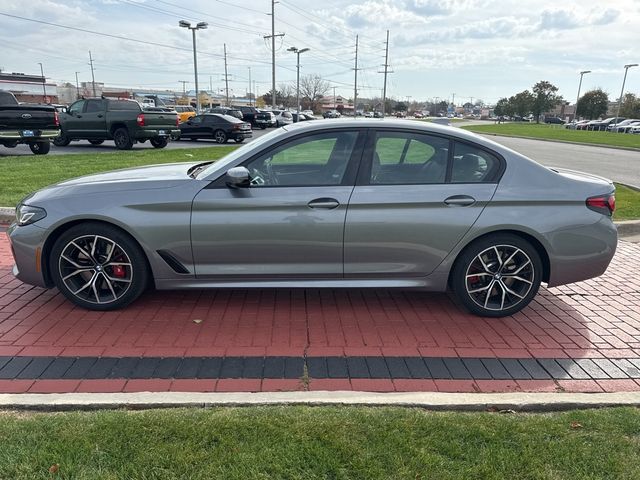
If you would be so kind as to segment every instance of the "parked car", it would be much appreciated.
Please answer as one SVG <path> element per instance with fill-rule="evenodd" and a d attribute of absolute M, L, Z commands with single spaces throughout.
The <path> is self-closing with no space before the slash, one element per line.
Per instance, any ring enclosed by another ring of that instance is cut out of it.
<path fill-rule="evenodd" d="M 106 140 L 113 140 L 117 149 L 124 150 L 130 150 L 136 142 L 145 143 L 148 139 L 154 148 L 165 148 L 171 138 L 179 135 L 180 131 L 178 127 L 179 120 L 176 112 L 166 108 L 150 109 L 143 110 L 138 102 L 131 100 L 118 100 L 102 98 L 80 99 L 69 107 L 67 112 L 60 115 L 61 134 L 52 141 L 57 146 L 67 146 L 71 141 L 87 139 L 92 145 L 100 145 Z"/>
<path fill-rule="evenodd" d="M 315 118 L 315 115 L 313 111 L 311 110 L 302 110 L 302 112 L 301 113 Z"/>
<path fill-rule="evenodd" d="M 337 110 L 330 110 L 323 113 L 323 118 L 340 118 L 341 116 L 340 112 Z"/>
<path fill-rule="evenodd" d="M 298 113 L 293 112 L 291 113 L 293 120 L 294 124 L 295 123 L 303 121 L 316 120 L 316 119 L 317 118 L 312 115 L 310 115 L 302 113 L 298 114 Z"/>
<path fill-rule="evenodd" d="M 256 115 L 258 112 L 258 108 L 251 106 L 233 106 L 234 109 L 239 110 L 242 114 L 242 120 L 256 126 L 255 119 L 256 121 Z"/>
<path fill-rule="evenodd" d="M 595 277 L 604 273 L 616 250 L 617 231 L 611 217 L 616 205 L 612 182 L 594 175 L 548 168 L 482 136 L 458 129 L 421 122 L 361 120 L 304 122 L 271 132 L 215 162 L 167 164 L 100 173 L 63 182 L 28 195 L 17 207 L 17 220 L 7 230 L 15 263 L 14 274 L 25 283 L 42 287 L 57 287 L 72 303 L 91 310 L 111 310 L 129 305 L 153 283 L 157 289 L 276 287 L 290 288 L 383 287 L 444 291 L 451 288 L 461 304 L 476 315 L 497 317 L 514 314 L 530 303 L 542 282 L 551 287 Z"/>
<path fill-rule="evenodd" d="M 178 113 L 179 122 L 184 122 L 196 115 L 197 113 L 194 107 L 190 106 L 182 106 L 178 105 L 172 108 Z"/>
<path fill-rule="evenodd" d="M 628 132 L 629 133 L 636 134 L 640 134 L 640 125 L 634 125 L 632 126 L 631 126 Z"/>
<path fill-rule="evenodd" d="M 592 130 L 599 131 L 606 130 L 610 125 L 615 124 L 622 122 L 626 118 L 622 117 L 611 117 L 604 120 L 599 120 L 590 122 L 587 126 L 587 130 Z"/>
<path fill-rule="evenodd" d="M 202 114 L 189 119 L 187 122 L 180 124 L 180 137 L 193 140 L 204 139 L 213 139 L 218 143 L 225 144 L 230 138 L 237 143 L 241 143 L 247 138 L 252 138 L 252 131 L 250 123 L 241 120 L 231 115 L 213 114 Z"/>
<path fill-rule="evenodd" d="M 565 128 L 569 129 L 578 130 L 582 129 L 581 127 L 586 125 L 586 124 L 590 122 L 590 120 L 581 120 L 579 121 L 573 121 L 566 124 L 565 123 Z"/>
<path fill-rule="evenodd" d="M 271 111 L 265 110 L 259 110 L 255 117 L 255 122 L 256 126 L 262 129 L 266 129 L 268 127 L 277 127 L 277 122 L 275 114 Z"/>
<path fill-rule="evenodd" d="M 241 111 L 235 108 L 229 107 L 219 106 L 210 109 L 205 112 L 207 113 L 211 113 L 225 115 L 229 115 L 237 118 L 241 120 L 243 119 L 243 115 Z"/>
<path fill-rule="evenodd" d="M 546 117 L 544 121 L 544 123 L 549 124 L 553 124 L 564 125 L 565 123 L 565 121 L 558 117 Z"/>
<path fill-rule="evenodd" d="M 637 124 L 640 124 L 640 119 L 627 119 L 616 124 L 615 123 L 611 124 L 607 127 L 607 130 L 616 133 L 627 133 L 631 127 Z"/>
<path fill-rule="evenodd" d="M 286 111 L 274 111 L 273 113 L 275 114 L 276 120 L 276 126 L 279 127 L 286 125 L 292 124 L 293 122 L 293 116 L 291 112 L 284 110 Z"/>
<path fill-rule="evenodd" d="M 375 111 L 373 114 L 373 118 L 384 118 L 384 113 L 380 111 Z"/>
<path fill-rule="evenodd" d="M 414 112 L 413 113 L 413 117 L 417 119 L 424 118 L 424 116 L 421 111 L 416 111 Z"/>
<path fill-rule="evenodd" d="M 47 154 L 50 149 L 50 140 L 60 134 L 58 113 L 55 107 L 47 105 L 25 104 L 20 104 L 12 93 L 0 90 L 0 144 L 8 148 L 14 148 L 19 144 L 27 144 L 32 152 L 37 155 Z"/>
<path fill-rule="evenodd" d="M 365 112 L 364 115 L 365 118 L 373 118 L 374 116 L 373 112 L 369 111 L 367 112 Z"/>

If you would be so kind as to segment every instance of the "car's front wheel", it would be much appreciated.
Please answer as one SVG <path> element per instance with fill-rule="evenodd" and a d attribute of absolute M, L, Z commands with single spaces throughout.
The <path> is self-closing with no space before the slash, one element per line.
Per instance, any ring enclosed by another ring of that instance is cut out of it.
<path fill-rule="evenodd" d="M 126 233 L 110 225 L 89 222 L 71 227 L 57 239 L 51 251 L 48 264 L 53 281 L 62 294 L 78 306 L 93 310 L 113 310 L 127 306 L 141 295 L 147 286 L 149 273 L 144 253 L 138 244 Z"/>
<path fill-rule="evenodd" d="M 478 315 L 490 317 L 501 317 L 510 315 L 526 307 L 537 293 L 542 279 L 542 263 L 539 254 L 529 242 L 518 236 L 510 234 L 494 234 L 483 238 L 469 245 L 457 259 L 452 271 L 451 285 L 456 296 L 469 311 Z"/>

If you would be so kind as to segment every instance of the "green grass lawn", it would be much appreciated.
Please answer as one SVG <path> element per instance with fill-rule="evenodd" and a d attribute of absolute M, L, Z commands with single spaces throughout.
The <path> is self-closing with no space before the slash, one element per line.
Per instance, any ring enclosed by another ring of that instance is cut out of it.
<path fill-rule="evenodd" d="M 232 408 L 54 413 L 0 412 L 0 477 L 10 479 L 64 478 L 75 479 L 306 479 L 439 479 L 517 480 L 538 479 L 640 479 L 640 411 L 632 408 L 608 409 L 545 414 L 435 413 L 418 409 L 349 407 L 247 407 Z"/>
<path fill-rule="evenodd" d="M 631 147 L 640 149 L 640 135 L 625 134 L 621 134 L 598 131 L 584 131 L 570 130 L 563 127 L 565 126 L 528 123 L 508 123 L 504 124 L 474 125 L 460 127 L 478 133 L 483 133 L 554 140 L 559 140 L 591 144 L 605 145 L 627 147 Z"/>
<path fill-rule="evenodd" d="M 230 146 L 225 147 L 191 148 L 185 149 L 163 150 L 150 149 L 129 151 L 125 152 L 115 151 L 108 153 L 74 154 L 38 156 L 33 155 L 0 157 L 0 206 L 14 206 L 28 193 L 46 186 L 66 179 L 103 171 L 153 164 L 180 162 L 197 162 L 209 160 L 216 160 L 238 147 Z"/>
<path fill-rule="evenodd" d="M 616 184 L 616 210 L 614 214 L 615 220 L 625 220 L 640 219 L 640 191 L 634 190 L 622 185 Z"/>

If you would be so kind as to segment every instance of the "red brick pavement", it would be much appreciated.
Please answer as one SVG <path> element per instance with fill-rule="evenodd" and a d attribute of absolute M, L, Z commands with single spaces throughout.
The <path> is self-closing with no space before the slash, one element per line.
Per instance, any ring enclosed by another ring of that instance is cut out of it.
<path fill-rule="evenodd" d="M 640 246 L 620 241 L 617 254 L 605 275 L 585 282 L 541 291 L 529 307 L 514 316 L 502 319 L 480 318 L 469 314 L 456 305 L 448 295 L 394 290 L 292 290 L 282 289 L 149 292 L 127 309 L 114 312 L 89 312 L 73 306 L 55 290 L 46 290 L 23 284 L 11 275 L 12 260 L 6 236 L 0 233 L 0 356 L 303 356 L 410 356 L 497 358 L 640 358 Z M 544 382 L 536 381 L 498 381 L 359 380 L 313 380 L 307 388 L 392 390 L 405 391 L 412 388 L 448 391 L 576 390 L 599 391 L 638 389 L 637 381 Z M 92 391 L 98 389 L 140 390 L 146 388 L 172 390 L 176 388 L 214 390 L 279 390 L 298 389 L 295 383 L 248 379 L 239 381 L 221 380 L 163 381 L 154 383 L 135 381 L 105 380 L 76 382 L 75 391 Z M 62 388 L 52 380 L 28 381 L 0 380 L 0 391 Z"/>

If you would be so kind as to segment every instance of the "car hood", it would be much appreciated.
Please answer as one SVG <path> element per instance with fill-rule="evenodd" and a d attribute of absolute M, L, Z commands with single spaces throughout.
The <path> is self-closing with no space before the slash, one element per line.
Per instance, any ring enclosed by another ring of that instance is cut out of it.
<path fill-rule="evenodd" d="M 124 169 L 94 174 L 63 181 L 40 190 L 23 199 L 21 203 L 37 205 L 41 202 L 55 198 L 69 196 L 98 194 L 108 192 L 120 192 L 132 190 L 166 189 L 194 181 L 187 173 L 191 167 L 199 163 L 175 163 Z"/>

